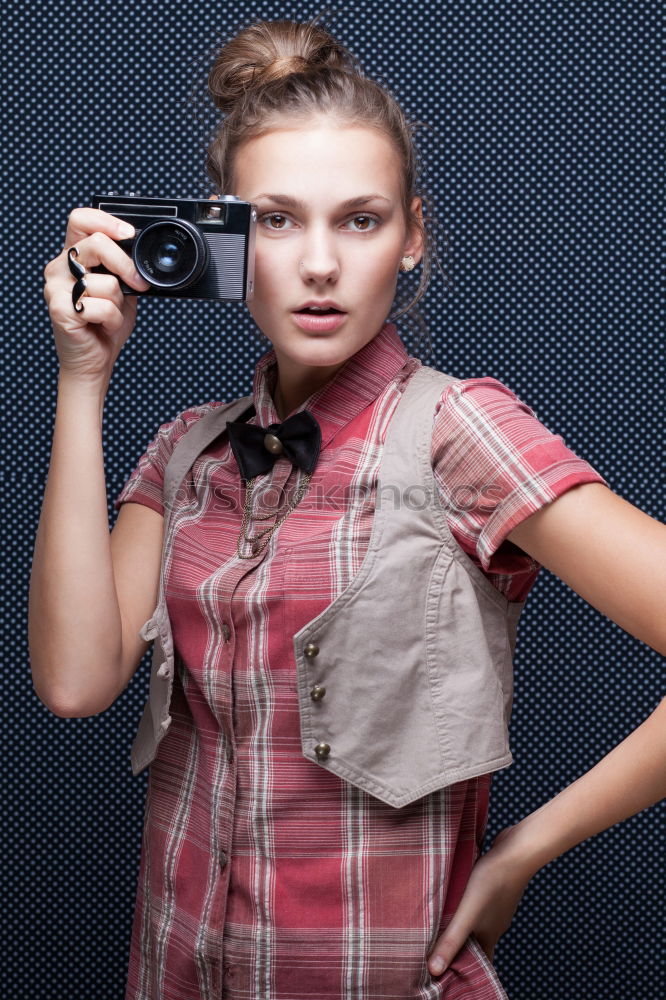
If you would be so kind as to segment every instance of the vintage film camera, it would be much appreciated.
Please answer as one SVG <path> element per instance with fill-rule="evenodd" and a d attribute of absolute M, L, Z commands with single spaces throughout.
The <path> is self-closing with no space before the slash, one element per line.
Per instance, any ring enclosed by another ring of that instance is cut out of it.
<path fill-rule="evenodd" d="M 92 195 L 92 207 L 105 211 L 133 225 L 136 233 L 134 238 L 117 241 L 132 259 L 137 270 L 151 286 L 147 292 L 139 293 L 119 281 L 123 294 L 143 294 L 242 302 L 252 298 L 254 281 L 254 256 L 256 225 L 256 208 L 232 195 L 221 196 L 219 200 L 197 199 L 173 199 L 142 197 L 135 194 L 122 195 L 111 192 L 105 195 Z M 101 265 L 91 270 L 103 273 L 110 273 Z"/>

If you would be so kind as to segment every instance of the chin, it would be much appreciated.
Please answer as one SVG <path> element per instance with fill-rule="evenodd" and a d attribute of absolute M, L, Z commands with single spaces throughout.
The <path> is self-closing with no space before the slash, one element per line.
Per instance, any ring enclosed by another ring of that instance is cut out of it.
<path fill-rule="evenodd" d="M 313 344 L 311 348 L 293 352 L 288 355 L 290 361 L 295 364 L 317 367 L 328 367 L 342 364 L 356 352 L 357 348 L 346 350 L 339 345 L 320 343 Z"/>

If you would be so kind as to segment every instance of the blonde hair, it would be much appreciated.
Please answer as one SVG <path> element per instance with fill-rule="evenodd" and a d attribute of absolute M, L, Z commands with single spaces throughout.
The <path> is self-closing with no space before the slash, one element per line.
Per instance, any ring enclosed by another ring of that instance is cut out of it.
<path fill-rule="evenodd" d="M 410 314 L 428 287 L 433 259 L 436 253 L 428 218 L 423 220 L 411 210 L 411 200 L 416 194 L 427 204 L 427 194 L 417 188 L 418 156 L 414 140 L 414 128 L 388 89 L 364 75 L 355 57 L 315 20 L 298 23 L 290 20 L 259 21 L 243 29 L 218 51 L 208 79 L 208 90 L 216 106 L 225 116 L 215 132 L 207 150 L 206 169 L 219 193 L 232 193 L 234 160 L 238 149 L 245 140 L 282 125 L 285 118 L 303 122 L 320 115 L 329 116 L 342 125 L 351 123 L 376 129 L 388 138 L 396 151 L 401 169 L 403 211 L 406 221 L 420 230 L 424 243 L 420 282 L 412 299 L 403 305 L 396 296 L 397 312 L 392 313 L 390 319 Z M 427 339 L 427 327 L 418 313 L 416 319 Z"/>

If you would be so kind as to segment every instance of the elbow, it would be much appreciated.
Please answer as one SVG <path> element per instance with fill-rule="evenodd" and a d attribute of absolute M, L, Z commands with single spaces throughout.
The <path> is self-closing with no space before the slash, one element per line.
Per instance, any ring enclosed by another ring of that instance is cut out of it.
<path fill-rule="evenodd" d="M 659 654 L 666 657 L 666 633 L 662 630 L 656 635 L 651 635 L 645 640 L 649 646 Z"/>
<path fill-rule="evenodd" d="M 624 628 L 625 632 L 634 638 L 644 643 L 650 648 L 662 656 L 666 656 L 666 617 L 663 606 L 656 607 L 648 605 L 644 602 L 640 615 L 636 615 L 632 621 L 620 622 L 618 618 L 613 619 Z"/>
<path fill-rule="evenodd" d="M 96 715 L 103 710 L 89 710 L 83 706 L 76 705 L 65 702 L 54 701 L 50 703 L 43 702 L 52 714 L 62 719 L 73 718 L 84 718 Z"/>
<path fill-rule="evenodd" d="M 54 715 L 60 718 L 83 718 L 98 714 L 104 709 L 89 710 L 86 706 L 65 699 L 61 699 L 56 696 L 52 697 L 42 696 L 36 692 L 39 699 L 46 708 Z"/>
<path fill-rule="evenodd" d="M 113 701 L 101 701 L 98 696 L 94 699 L 85 696 L 83 692 L 73 692 L 69 691 L 45 689 L 33 681 L 33 689 L 37 697 L 46 708 L 54 715 L 60 718 L 86 718 L 99 714 L 107 709 Z"/>

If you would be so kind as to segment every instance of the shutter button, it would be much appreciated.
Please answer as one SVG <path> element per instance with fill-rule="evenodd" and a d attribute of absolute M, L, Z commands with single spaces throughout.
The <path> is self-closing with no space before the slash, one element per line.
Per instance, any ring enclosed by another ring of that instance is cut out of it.
<path fill-rule="evenodd" d="M 263 443 L 265 447 L 270 453 L 278 455 L 282 453 L 284 449 L 281 441 L 275 434 L 267 433 L 264 437 Z"/>
<path fill-rule="evenodd" d="M 314 749 L 317 757 L 320 760 L 324 760 L 329 757 L 330 751 L 330 745 L 323 742 L 316 745 Z"/>

